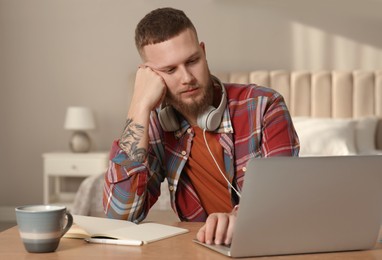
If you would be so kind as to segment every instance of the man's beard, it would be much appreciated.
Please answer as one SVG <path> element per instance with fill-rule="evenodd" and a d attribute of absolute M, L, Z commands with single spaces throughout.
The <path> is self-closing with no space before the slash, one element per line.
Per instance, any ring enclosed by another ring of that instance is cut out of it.
<path fill-rule="evenodd" d="M 182 101 L 179 97 L 180 96 L 175 96 L 168 92 L 167 92 L 165 101 L 169 104 L 173 106 L 177 111 L 184 115 L 198 115 L 204 112 L 208 107 L 212 105 L 213 101 L 213 88 L 212 84 L 210 84 L 206 87 L 202 88 L 203 90 L 202 96 L 201 99 L 193 99 L 193 101 L 189 103 L 186 103 Z"/>

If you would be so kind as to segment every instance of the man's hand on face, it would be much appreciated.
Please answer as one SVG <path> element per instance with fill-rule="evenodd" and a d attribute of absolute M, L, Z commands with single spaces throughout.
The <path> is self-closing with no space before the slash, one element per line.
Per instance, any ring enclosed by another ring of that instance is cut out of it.
<path fill-rule="evenodd" d="M 141 65 L 138 70 L 136 75 L 133 98 L 132 99 L 132 103 L 138 105 L 140 109 L 148 109 L 148 111 L 154 110 L 157 106 L 158 107 L 163 100 L 166 94 L 166 90 L 167 88 L 165 82 L 162 77 L 149 67 L 145 66 L 146 65 Z"/>
<path fill-rule="evenodd" d="M 208 216 L 206 222 L 203 226 L 198 232 L 196 238 L 201 242 L 208 244 L 223 244 L 227 245 L 231 244 L 233 231 L 235 226 L 236 218 L 236 213 L 213 213 Z"/>

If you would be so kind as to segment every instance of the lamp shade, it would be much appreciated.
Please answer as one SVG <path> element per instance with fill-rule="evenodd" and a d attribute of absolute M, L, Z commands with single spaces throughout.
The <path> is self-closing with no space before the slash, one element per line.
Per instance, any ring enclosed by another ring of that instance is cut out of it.
<path fill-rule="evenodd" d="M 90 108 L 84 107 L 68 107 L 66 114 L 66 116 L 64 128 L 68 130 L 90 130 L 95 129 L 95 122 L 93 114 Z"/>

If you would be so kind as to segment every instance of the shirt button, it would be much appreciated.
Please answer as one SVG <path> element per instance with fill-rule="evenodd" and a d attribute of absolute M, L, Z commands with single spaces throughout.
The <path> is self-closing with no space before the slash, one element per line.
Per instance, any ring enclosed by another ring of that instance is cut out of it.
<path fill-rule="evenodd" d="M 243 172 L 246 172 L 248 170 L 246 169 L 248 168 L 244 167 L 242 168 Z"/>
<path fill-rule="evenodd" d="M 186 151 L 182 151 L 181 153 L 184 157 L 187 153 Z"/>
<path fill-rule="evenodd" d="M 187 128 L 187 132 L 189 135 L 192 131 L 190 127 L 188 130 Z"/>
<path fill-rule="evenodd" d="M 174 187 L 175 186 L 171 185 L 170 184 L 169 189 L 171 192 L 174 191 Z"/>

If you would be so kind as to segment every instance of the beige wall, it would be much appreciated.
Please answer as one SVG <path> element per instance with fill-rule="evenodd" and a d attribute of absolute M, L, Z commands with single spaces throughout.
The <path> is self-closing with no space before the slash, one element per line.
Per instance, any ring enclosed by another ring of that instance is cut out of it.
<path fill-rule="evenodd" d="M 63 129 L 65 110 L 70 105 L 81 105 L 91 107 L 95 112 L 97 119 L 97 129 L 91 133 L 97 145 L 96 149 L 107 150 L 113 139 L 119 136 L 128 106 L 128 77 L 137 67 L 139 60 L 133 41 L 134 28 L 138 20 L 148 11 L 161 6 L 171 6 L 184 9 L 198 28 L 200 40 L 206 43 L 209 64 L 212 71 L 267 69 L 367 69 L 382 68 L 382 45 L 381 22 L 382 0 L 340 0 L 324 1 L 294 0 L 222 0 L 166 1 L 142 0 L 138 1 L 106 0 L 0 0 L 0 203 L 0 207 L 12 207 L 16 205 L 42 202 L 42 152 L 66 150 L 70 133 Z"/>

